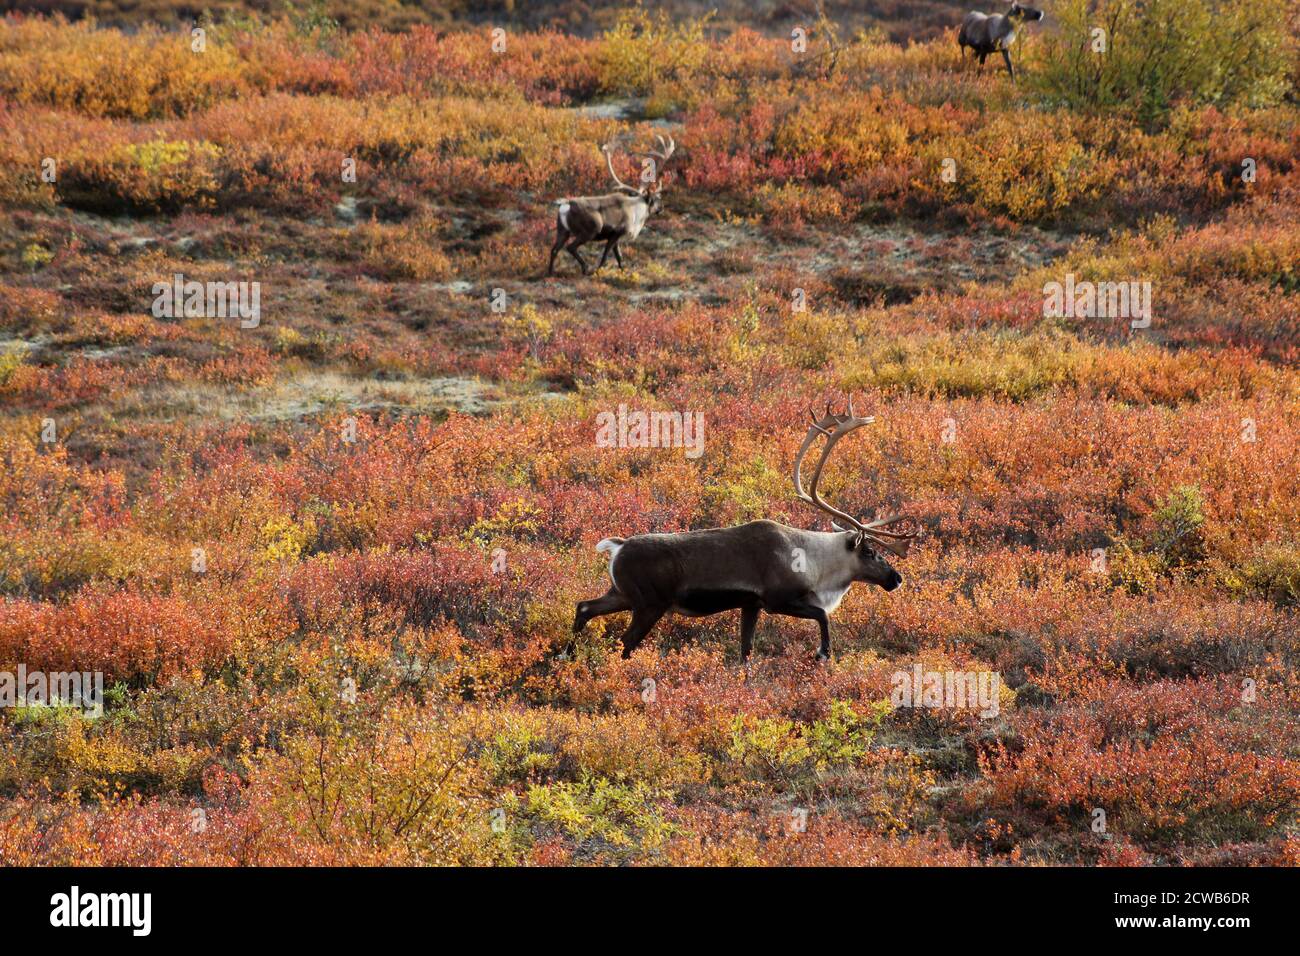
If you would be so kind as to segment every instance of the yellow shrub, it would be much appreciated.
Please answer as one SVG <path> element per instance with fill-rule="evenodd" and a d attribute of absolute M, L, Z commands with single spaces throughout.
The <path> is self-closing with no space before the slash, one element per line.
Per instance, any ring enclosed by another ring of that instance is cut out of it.
<path fill-rule="evenodd" d="M 775 138 L 777 152 L 789 157 L 811 157 L 822 174 L 849 177 L 870 171 L 883 162 L 899 162 L 909 156 L 908 127 L 891 114 L 892 102 L 878 99 L 864 103 L 860 100 L 829 96 L 804 103 L 786 117 L 778 129 Z"/>
<path fill-rule="evenodd" d="M 1243 594 L 1252 592 L 1261 594 L 1281 605 L 1300 605 L 1300 549 L 1281 545 L 1269 545 L 1263 547 L 1241 566 L 1223 573 L 1224 582 L 1230 589 Z"/>
<path fill-rule="evenodd" d="M 945 159 L 955 160 L 956 181 L 937 187 L 951 201 L 963 199 L 986 211 L 1004 214 L 1018 221 L 1038 221 L 1081 201 L 1098 195 L 1111 176 L 1106 164 L 1088 152 L 1074 134 L 1070 118 L 1029 112 L 995 115 L 973 135 L 939 139 L 926 153 L 936 181 Z"/>
<path fill-rule="evenodd" d="M 700 754 L 665 743 L 644 713 L 628 713 L 581 718 L 564 744 L 564 753 L 575 761 L 582 772 L 617 781 L 638 781 L 657 787 L 671 787 L 704 779 L 704 761 Z"/>
<path fill-rule="evenodd" d="M 665 11 L 652 14 L 641 7 L 623 13 L 612 30 L 606 34 L 600 47 L 598 72 L 602 87 L 610 92 L 633 94 L 653 93 L 667 80 L 688 76 L 700 68 L 710 54 L 710 47 L 704 36 L 705 18 L 678 23 Z"/>
<path fill-rule="evenodd" d="M 218 188 L 216 165 L 221 150 L 213 144 L 199 141 L 170 141 L 159 139 L 148 142 L 119 145 L 104 155 L 84 155 L 69 162 L 59 184 L 60 197 L 71 204 L 106 212 L 135 211 L 175 211 L 186 207 L 201 208 L 213 206 Z"/>
<path fill-rule="evenodd" d="M 25 345 L 21 344 L 7 347 L 0 353 L 0 394 L 2 394 L 11 383 L 21 378 L 20 371 L 24 366 L 27 349 Z"/>
<path fill-rule="evenodd" d="M 436 281 L 449 279 L 454 274 L 451 262 L 438 246 L 437 222 L 428 217 L 421 217 L 399 225 L 390 225 L 371 222 L 358 227 L 357 234 L 362 247 L 362 263 L 368 271 L 381 279 L 408 279 L 418 281 Z"/>
<path fill-rule="evenodd" d="M 133 37 L 89 23 L 66 24 L 55 21 L 29 19 L 0 23 L 0 91 L 21 103 L 40 103 L 93 116 L 124 117 L 138 119 L 183 114 L 229 96 L 248 86 L 249 67 L 231 46 L 209 41 L 201 53 L 193 50 L 189 33 L 168 33 L 149 27 Z"/>
<path fill-rule="evenodd" d="M 323 857 L 341 862 L 379 862 L 432 865 L 484 862 L 493 851 L 490 827 L 491 804 L 483 799 L 481 772 L 468 755 L 465 742 L 451 725 L 418 706 L 394 705 L 377 712 L 353 711 L 336 700 L 313 718 L 313 727 L 285 739 L 279 753 L 267 753 L 254 772 L 254 784 L 267 795 L 261 810 L 299 835 L 305 854 L 341 854 Z"/>
<path fill-rule="evenodd" d="M 757 196 L 765 221 L 780 227 L 799 228 L 806 224 L 842 221 L 847 217 L 843 197 L 833 188 L 790 183 L 776 186 L 769 183 L 764 185 Z"/>
<path fill-rule="evenodd" d="M 143 787 L 156 791 L 174 792 L 196 785 L 208 756 L 203 750 L 186 745 L 147 752 L 136 747 L 111 726 L 66 707 L 33 707 L 20 710 L 16 718 L 21 728 L 5 728 L 6 745 L 0 752 L 0 766 L 14 774 L 14 780 L 44 779 L 56 790 L 88 796 L 102 795 Z M 0 785 L 5 785 L 7 772 L 0 770 Z"/>

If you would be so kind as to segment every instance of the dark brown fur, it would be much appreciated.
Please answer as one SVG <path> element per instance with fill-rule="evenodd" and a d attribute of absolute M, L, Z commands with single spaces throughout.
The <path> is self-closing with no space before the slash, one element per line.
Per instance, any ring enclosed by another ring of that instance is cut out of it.
<path fill-rule="evenodd" d="M 741 660 L 749 658 L 759 612 L 816 620 L 820 629 L 819 660 L 830 658 L 829 614 L 852 582 L 870 582 L 892 591 L 901 583 L 901 575 L 855 531 L 829 532 L 808 531 L 764 520 L 733 527 L 669 534 L 649 534 L 601 542 L 601 548 L 612 552 L 610 571 L 612 586 L 604 596 L 577 604 L 573 629 L 578 634 L 592 618 L 631 609 L 633 619 L 621 638 L 623 658 L 632 653 L 666 612 L 694 617 L 741 609 Z"/>
<path fill-rule="evenodd" d="M 553 275 L 555 258 L 561 249 L 568 251 L 578 263 L 584 275 L 590 274 L 588 265 L 578 251 L 581 246 L 592 241 L 604 240 L 606 244 L 596 269 L 601 268 L 612 250 L 620 270 L 624 267 L 619 242 L 626 237 L 634 238 L 651 214 L 658 211 L 661 205 L 658 189 L 634 194 L 619 192 L 593 197 L 571 198 L 557 202 L 556 240 L 551 250 L 547 273 Z"/>
<path fill-rule="evenodd" d="M 958 34 L 958 42 L 963 56 L 967 47 L 971 48 L 981 67 L 988 55 L 997 52 L 1001 53 L 1010 76 L 1014 81 L 1015 73 L 1010 54 L 1010 43 L 1016 31 L 1016 21 L 1040 21 L 1045 16 L 1041 10 L 1014 2 L 1006 15 L 988 15 L 977 12 L 967 13 Z"/>

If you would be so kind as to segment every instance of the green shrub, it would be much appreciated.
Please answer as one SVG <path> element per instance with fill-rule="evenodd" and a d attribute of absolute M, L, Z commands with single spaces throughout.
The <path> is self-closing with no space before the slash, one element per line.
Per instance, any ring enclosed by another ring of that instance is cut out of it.
<path fill-rule="evenodd" d="M 726 755 L 745 775 L 761 779 L 790 782 L 832 769 L 853 767 L 866 757 L 877 728 L 890 710 L 888 702 L 880 702 L 870 705 L 867 714 L 859 714 L 848 700 L 833 700 L 828 717 L 804 726 L 786 718 L 735 717 L 731 725 L 731 740 Z"/>
<path fill-rule="evenodd" d="M 1202 530 L 1205 520 L 1203 511 L 1204 499 L 1201 490 L 1194 486 L 1179 486 L 1172 491 L 1154 514 L 1156 529 L 1150 544 L 1152 549 L 1159 553 L 1167 566 L 1178 567 L 1199 563 L 1206 556 Z"/>
<path fill-rule="evenodd" d="M 1203 492 L 1196 486 L 1179 486 L 1173 489 L 1152 515 L 1152 531 L 1144 541 L 1134 541 L 1121 537 L 1112 549 L 1109 574 L 1112 585 L 1136 594 L 1152 593 L 1163 580 L 1180 572 L 1194 571 L 1207 557 L 1203 528 L 1205 521 Z"/>
<path fill-rule="evenodd" d="M 1081 109 L 1128 110 L 1149 124 L 1159 124 L 1176 103 L 1264 105 L 1278 101 L 1286 92 L 1291 64 L 1286 12 L 1273 0 L 1066 0 L 1053 11 L 1060 28 L 1046 33 L 1033 75 L 1042 90 Z"/>
<path fill-rule="evenodd" d="M 677 829 L 665 817 L 660 806 L 667 794 L 640 782 L 624 784 L 597 777 L 588 777 L 574 783 L 565 782 L 529 787 L 523 807 L 524 815 L 544 830 L 559 831 L 576 842 L 580 852 L 624 852 L 638 846 L 646 850 L 653 850 L 661 846 Z"/>
<path fill-rule="evenodd" d="M 1234 591 L 1260 594 L 1282 606 L 1300 605 L 1300 549 L 1279 545 L 1272 545 L 1264 548 L 1242 566 L 1225 575 L 1225 583 Z"/>

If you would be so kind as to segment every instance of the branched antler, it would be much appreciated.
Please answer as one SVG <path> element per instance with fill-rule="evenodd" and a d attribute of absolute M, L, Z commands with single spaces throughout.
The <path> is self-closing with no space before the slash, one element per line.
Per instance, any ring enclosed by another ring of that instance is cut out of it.
<path fill-rule="evenodd" d="M 619 187 L 633 192 L 637 192 L 636 188 L 625 183 L 619 178 L 614 168 L 612 161 L 612 155 L 613 143 L 607 143 L 602 146 L 602 152 L 604 153 L 609 171 L 611 176 Z"/>
<path fill-rule="evenodd" d="M 850 395 L 846 413 L 833 413 L 831 403 L 827 404 L 824 415 L 820 418 L 810 409 L 812 424 L 796 456 L 793 475 L 795 493 L 797 497 L 853 528 L 868 540 L 898 556 L 906 556 L 911 543 L 919 533 L 919 527 L 914 519 L 897 514 L 863 523 L 826 502 L 817 492 L 823 469 L 835 444 L 847 434 L 875 421 L 875 416 L 856 417 Z M 809 449 L 822 436 L 826 441 L 814 470 L 809 490 L 805 492 L 802 484 L 801 465 Z"/>
<path fill-rule="evenodd" d="M 656 139 L 659 145 L 659 150 L 631 151 L 631 155 L 657 160 L 655 167 L 654 181 L 658 182 L 662 177 L 662 173 L 675 150 L 675 142 L 670 133 L 666 141 L 663 135 L 656 134 Z"/>
<path fill-rule="evenodd" d="M 669 159 L 675 151 L 675 142 L 670 134 L 666 139 L 661 135 L 655 135 L 660 148 L 656 150 L 626 151 L 628 155 L 656 159 L 655 174 L 652 181 L 657 183 L 662 178 L 661 174 Z M 600 147 L 605 156 L 610 175 L 619 188 L 638 193 L 638 188 L 622 181 L 617 174 L 613 166 L 612 155 L 616 144 L 612 141 Z"/>
<path fill-rule="evenodd" d="M 670 134 L 666 141 L 663 135 L 656 134 L 656 140 L 660 146 L 660 150 L 651 150 L 637 151 L 630 153 L 633 155 L 656 158 L 665 165 L 675 151 L 675 142 Z"/>

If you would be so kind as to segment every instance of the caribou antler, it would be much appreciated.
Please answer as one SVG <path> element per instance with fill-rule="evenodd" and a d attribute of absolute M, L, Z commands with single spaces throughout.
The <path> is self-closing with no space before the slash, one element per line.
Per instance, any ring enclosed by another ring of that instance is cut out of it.
<path fill-rule="evenodd" d="M 856 417 L 850 395 L 846 413 L 834 414 L 831 404 L 827 404 L 825 414 L 819 419 L 814 411 L 810 411 L 812 424 L 796 456 L 793 477 L 796 497 L 850 526 L 871 542 L 901 557 L 906 555 L 909 547 L 920 531 L 914 519 L 897 514 L 863 523 L 826 502 L 818 494 L 818 487 L 823 469 L 835 444 L 847 434 L 875 421 L 874 416 Z M 801 478 L 802 462 L 811 446 L 819 437 L 825 437 L 826 441 L 814 471 L 809 492 L 804 491 Z M 894 526 L 905 522 L 904 530 L 887 530 Z"/>
<path fill-rule="evenodd" d="M 621 188 L 635 192 L 639 191 L 636 188 L 625 183 L 619 178 L 612 164 L 612 144 L 606 143 L 601 147 L 606 159 L 609 171 L 616 184 Z"/>
<path fill-rule="evenodd" d="M 664 136 L 656 134 L 656 139 L 661 149 L 657 150 L 631 151 L 630 155 L 652 158 L 658 160 L 655 179 L 658 180 L 662 171 L 675 151 L 675 142 L 670 133 L 666 141 Z"/>
<path fill-rule="evenodd" d="M 635 155 L 652 157 L 658 159 L 665 164 L 675 151 L 675 142 L 670 134 L 666 141 L 663 135 L 656 134 L 656 138 L 661 150 L 649 150 L 633 152 L 630 154 Z"/>

